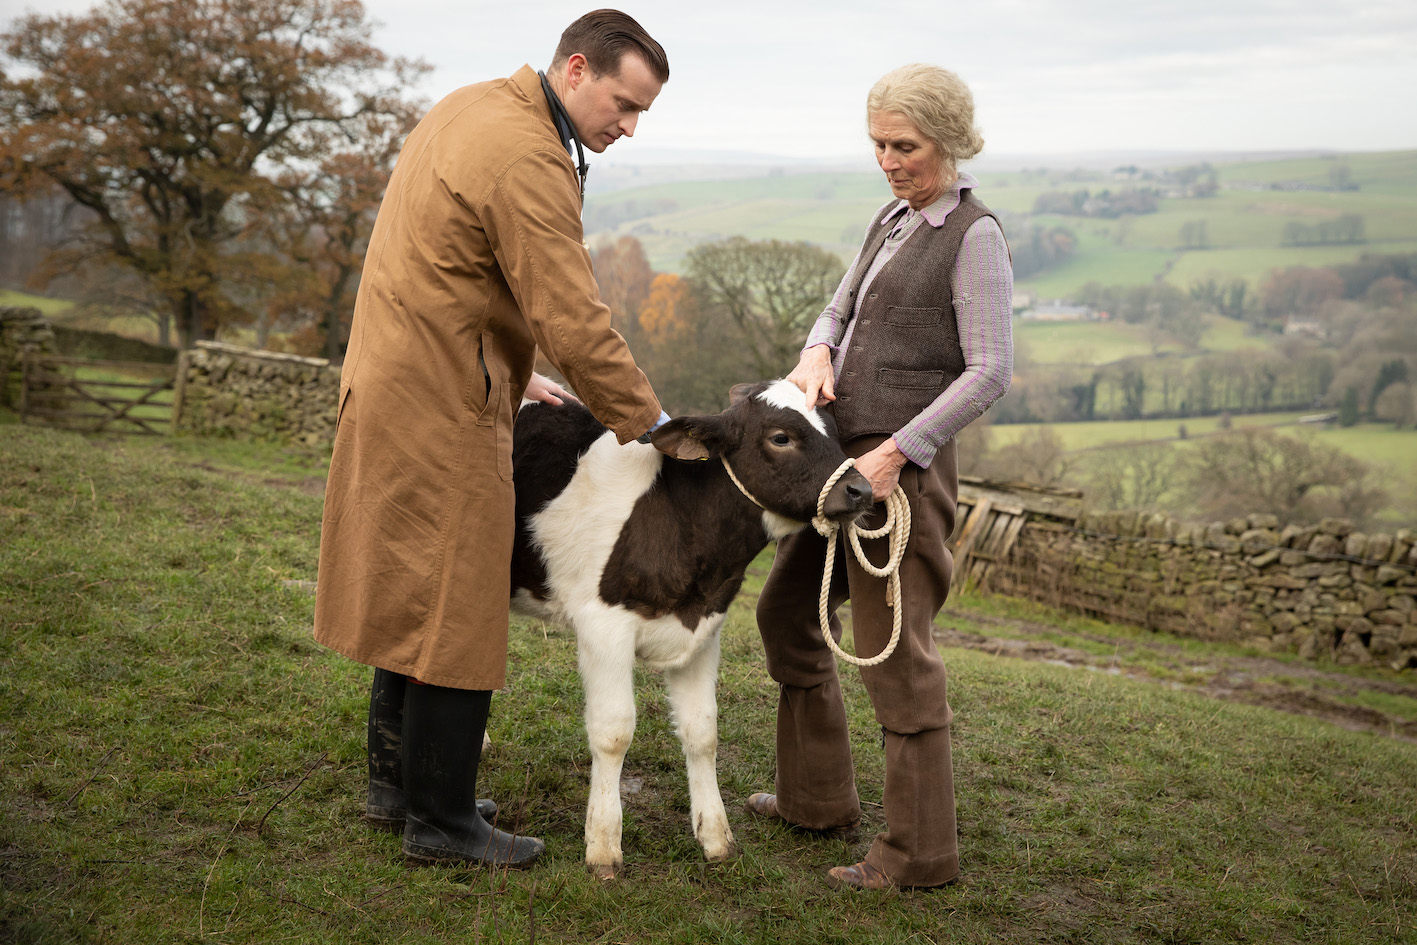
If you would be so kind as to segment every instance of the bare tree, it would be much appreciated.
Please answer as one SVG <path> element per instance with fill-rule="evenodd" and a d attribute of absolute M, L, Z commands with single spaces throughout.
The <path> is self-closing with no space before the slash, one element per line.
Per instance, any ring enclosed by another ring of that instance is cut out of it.
<path fill-rule="evenodd" d="M 781 376 L 794 366 L 806 335 L 831 298 L 845 269 L 835 254 L 803 242 L 792 243 L 775 240 L 753 242 L 740 236 L 701 246 L 688 253 L 685 266 L 706 312 L 723 314 L 737 327 L 747 345 L 747 355 L 761 378 Z"/>
<path fill-rule="evenodd" d="M 352 0 L 114 0 L 81 16 L 27 16 L 0 39 L 11 67 L 0 73 L 0 192 L 25 194 L 56 185 L 96 216 L 85 241 L 53 260 L 56 273 L 92 263 L 121 266 L 138 274 L 170 311 L 183 345 L 210 335 L 224 322 L 250 320 L 253 314 L 222 288 L 236 276 L 267 278 L 269 259 L 244 241 L 249 239 L 260 209 L 273 201 L 279 170 L 319 161 L 323 133 L 335 126 L 354 136 L 358 119 L 389 110 L 421 65 L 387 57 L 371 45 L 362 5 Z"/>
<path fill-rule="evenodd" d="M 1249 428 L 1210 438 L 1196 447 L 1190 474 L 1193 507 L 1210 518 L 1219 519 L 1252 512 L 1271 512 L 1284 521 L 1312 521 L 1327 515 L 1341 514 L 1362 521 L 1380 506 L 1386 497 L 1367 483 L 1369 467 L 1357 459 L 1311 439 L 1290 437 L 1265 429 Z"/>
<path fill-rule="evenodd" d="M 1152 509 L 1184 479 L 1184 459 L 1170 443 L 1135 443 L 1093 450 L 1087 454 L 1083 466 L 1085 470 L 1086 492 L 1090 503 L 1106 509 Z"/>

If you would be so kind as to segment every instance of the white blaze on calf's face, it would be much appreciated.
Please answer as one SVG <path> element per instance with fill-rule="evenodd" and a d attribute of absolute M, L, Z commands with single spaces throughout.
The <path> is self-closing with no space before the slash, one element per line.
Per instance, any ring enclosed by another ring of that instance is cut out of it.
<path fill-rule="evenodd" d="M 794 384 L 784 379 L 775 381 L 757 396 L 761 401 L 777 408 L 793 410 L 803 415 L 819 433 L 826 435 L 826 425 L 816 409 L 806 409 L 804 392 Z"/>

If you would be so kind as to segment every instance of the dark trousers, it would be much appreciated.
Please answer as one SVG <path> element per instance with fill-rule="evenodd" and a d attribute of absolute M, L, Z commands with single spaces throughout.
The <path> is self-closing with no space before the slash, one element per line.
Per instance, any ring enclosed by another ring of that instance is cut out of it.
<path fill-rule="evenodd" d="M 908 463 L 899 480 L 911 508 L 912 531 L 900 569 L 903 604 L 901 639 L 895 652 L 880 665 L 860 670 L 884 736 L 886 761 L 884 808 L 887 829 L 876 837 L 865 859 L 902 886 L 938 886 L 959 875 L 950 739 L 951 710 L 946 696 L 946 669 L 932 637 L 933 620 L 946 599 L 953 563 L 945 544 L 953 530 L 958 486 L 955 445 L 947 443 L 927 470 Z M 843 699 L 835 660 L 821 635 L 817 609 L 827 542 L 810 528 L 780 541 L 774 564 L 759 601 L 757 617 L 771 676 L 779 683 L 776 787 L 778 811 L 789 822 L 816 830 L 856 823 L 861 818 Z M 836 609 L 850 598 L 856 655 L 876 656 L 889 641 L 893 617 L 885 599 L 886 581 L 864 572 L 840 536 L 829 601 L 832 633 L 841 639 Z M 889 557 L 886 538 L 862 543 L 871 561 L 880 566 Z M 861 456 L 883 440 L 867 437 L 848 445 L 847 455 Z M 876 528 L 885 517 L 879 504 L 865 524 Z"/>

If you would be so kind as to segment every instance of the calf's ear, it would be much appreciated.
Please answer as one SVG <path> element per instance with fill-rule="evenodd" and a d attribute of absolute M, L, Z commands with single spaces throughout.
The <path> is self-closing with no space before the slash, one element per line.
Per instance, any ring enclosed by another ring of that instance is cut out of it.
<path fill-rule="evenodd" d="M 750 397 L 759 393 L 768 386 L 767 382 L 756 382 L 752 383 L 741 383 L 733 386 L 730 390 L 730 406 L 736 406 Z"/>
<path fill-rule="evenodd" d="M 666 423 L 651 433 L 651 442 L 660 451 L 676 459 L 684 461 L 704 461 L 718 455 L 721 449 L 722 437 L 722 421 L 716 416 L 679 417 Z"/>

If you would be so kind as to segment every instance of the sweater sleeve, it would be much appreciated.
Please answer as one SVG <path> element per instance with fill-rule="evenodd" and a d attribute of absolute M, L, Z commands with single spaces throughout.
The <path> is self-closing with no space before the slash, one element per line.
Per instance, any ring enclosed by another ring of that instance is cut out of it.
<path fill-rule="evenodd" d="M 986 216 L 972 224 L 962 240 L 951 282 L 960 342 L 967 368 L 938 398 L 894 435 L 897 446 L 913 463 L 927 467 L 940 447 L 978 417 L 1009 390 L 1013 368 L 1012 305 L 1013 276 L 1007 245 L 996 220 Z"/>

